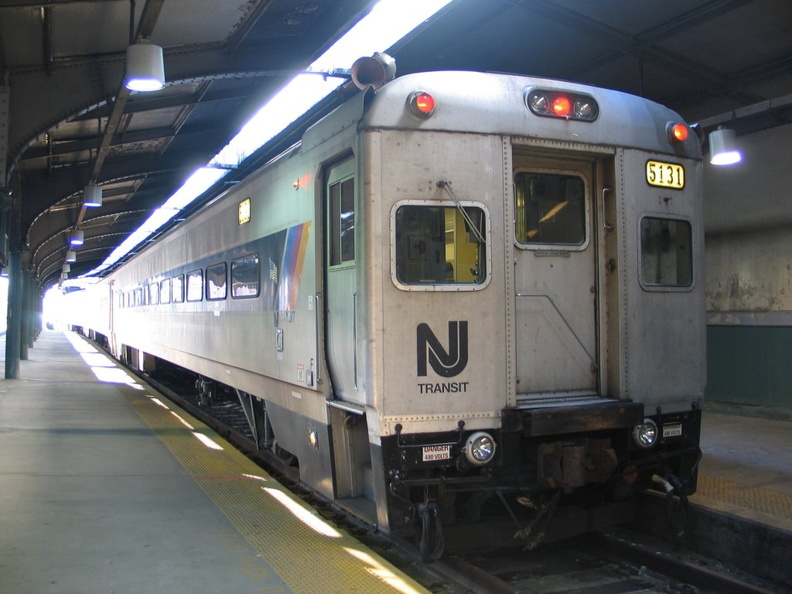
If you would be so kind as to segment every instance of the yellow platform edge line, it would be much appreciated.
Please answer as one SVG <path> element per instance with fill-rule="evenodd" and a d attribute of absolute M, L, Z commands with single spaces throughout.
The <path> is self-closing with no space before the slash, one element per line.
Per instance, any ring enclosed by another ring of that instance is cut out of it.
<path fill-rule="evenodd" d="M 207 495 L 247 541 L 277 573 L 293 592 L 314 594 L 320 586 L 322 592 L 403 593 L 424 593 L 428 590 L 352 536 L 339 530 L 304 503 L 210 428 L 170 401 L 155 396 L 156 392 L 143 382 L 138 382 L 145 392 L 139 392 L 119 386 L 119 390 L 140 417 L 156 434 Z M 223 449 L 210 449 L 194 435 L 203 435 Z M 301 562 L 297 550 L 306 550 Z M 283 513 L 286 505 L 292 513 Z"/>
<path fill-rule="evenodd" d="M 743 487 L 739 483 L 708 476 L 702 474 L 698 480 L 697 495 L 720 501 L 777 518 L 792 519 L 792 498 L 783 494 L 765 489 Z"/>

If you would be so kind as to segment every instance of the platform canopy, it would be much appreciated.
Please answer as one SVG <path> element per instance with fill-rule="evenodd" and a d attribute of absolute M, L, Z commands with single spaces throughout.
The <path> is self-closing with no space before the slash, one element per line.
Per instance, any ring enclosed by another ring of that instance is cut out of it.
<path fill-rule="evenodd" d="M 0 153 L 6 152 L 0 183 L 12 192 L 11 247 L 20 250 L 25 266 L 43 289 L 60 281 L 74 230 L 83 230 L 84 240 L 68 273 L 71 278 L 96 268 L 200 167 L 208 164 L 265 102 L 308 66 L 377 4 L 372 0 L 4 0 L 0 6 Z M 740 135 L 789 122 L 792 111 L 792 6 L 787 0 L 704 0 L 628 2 L 619 0 L 454 0 L 407 36 L 383 49 L 395 57 L 398 74 L 439 69 L 506 71 L 578 81 L 643 95 L 676 109 L 691 122 L 701 122 L 705 132 L 726 124 Z M 304 128 L 339 103 L 338 95 L 331 95 L 212 185 L 204 198 L 233 183 L 298 139 Z M 162 48 L 165 86 L 153 92 L 129 91 L 124 85 L 128 46 L 143 44 Z M 102 206 L 87 209 L 84 202 L 97 194 L 91 184 L 101 187 Z M 420 0 L 401 0 L 405 12 L 425 3 Z M 341 77 L 352 64 L 335 64 Z M 8 260 L 5 246 L 0 264 Z"/>

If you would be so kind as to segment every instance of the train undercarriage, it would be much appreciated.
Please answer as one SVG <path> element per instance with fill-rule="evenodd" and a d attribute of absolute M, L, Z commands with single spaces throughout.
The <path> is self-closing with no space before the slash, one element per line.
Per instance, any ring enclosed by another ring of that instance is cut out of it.
<path fill-rule="evenodd" d="M 500 533 L 501 544 L 509 538 L 527 548 L 630 521 L 635 513 L 635 493 L 644 490 L 660 491 L 683 508 L 696 488 L 696 467 L 701 454 L 698 446 L 700 411 L 657 417 L 658 426 L 684 426 L 681 435 L 662 439 L 653 450 L 644 450 L 634 444 L 634 426 L 643 422 L 643 406 L 619 402 L 616 414 L 593 410 L 546 409 L 542 412 L 514 411 L 504 417 L 504 427 L 493 435 L 500 451 L 492 465 L 480 469 L 468 464 L 463 454 L 465 433 L 461 425 L 456 432 L 426 436 L 398 436 L 383 441 L 383 453 L 389 473 L 388 502 L 392 530 L 416 541 L 425 560 L 440 558 L 449 532 L 455 545 L 484 537 L 485 532 Z M 425 445 L 447 443 L 459 434 L 453 451 L 458 452 L 452 465 L 439 463 L 429 466 L 418 459 Z M 531 436 L 530 427 L 540 427 L 552 417 L 559 433 Z M 676 535 L 684 529 L 684 520 L 669 519 L 669 529 Z M 572 431 L 573 418 L 586 419 L 586 426 Z M 609 417 L 614 427 L 593 429 L 606 424 Z"/>

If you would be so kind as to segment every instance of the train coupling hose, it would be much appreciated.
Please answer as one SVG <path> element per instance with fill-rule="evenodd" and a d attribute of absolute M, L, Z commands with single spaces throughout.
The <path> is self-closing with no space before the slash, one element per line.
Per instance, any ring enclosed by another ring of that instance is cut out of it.
<path fill-rule="evenodd" d="M 664 478 L 656 474 L 652 474 L 652 481 L 657 484 L 661 485 L 667 494 L 671 493 L 674 489 L 673 485 L 668 481 Z"/>
<path fill-rule="evenodd" d="M 440 509 L 437 503 L 431 502 L 418 504 L 417 509 L 419 517 L 421 521 L 421 534 L 419 544 L 419 548 L 421 555 L 423 561 L 429 563 L 439 560 L 444 552 L 444 539 Z M 434 534 L 431 533 L 432 524 L 434 524 Z"/>
<path fill-rule="evenodd" d="M 689 517 L 689 503 L 680 479 L 671 473 L 667 479 L 656 474 L 652 475 L 652 481 L 662 487 L 666 493 L 666 516 L 667 524 L 675 540 L 680 540 L 686 529 Z M 674 494 L 675 490 L 680 501 L 682 512 L 681 520 L 675 521 L 673 515 Z"/>

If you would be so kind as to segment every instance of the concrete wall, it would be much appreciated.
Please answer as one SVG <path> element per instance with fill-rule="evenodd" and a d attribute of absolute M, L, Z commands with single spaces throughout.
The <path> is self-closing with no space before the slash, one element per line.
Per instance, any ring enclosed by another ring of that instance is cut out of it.
<path fill-rule="evenodd" d="M 707 398 L 712 401 L 762 407 L 792 408 L 792 126 L 789 125 L 739 138 L 744 157 L 743 164 L 727 168 L 706 165 L 704 184 L 706 245 L 706 290 L 709 319 L 708 332 L 708 380 Z"/>

